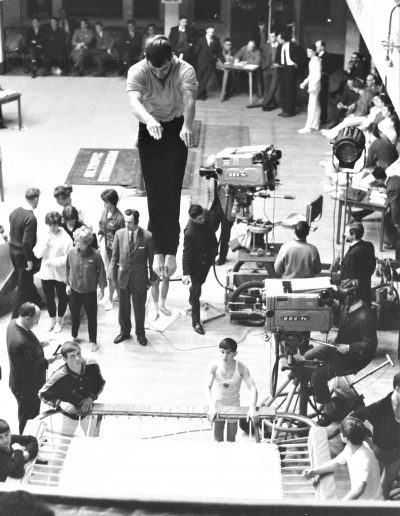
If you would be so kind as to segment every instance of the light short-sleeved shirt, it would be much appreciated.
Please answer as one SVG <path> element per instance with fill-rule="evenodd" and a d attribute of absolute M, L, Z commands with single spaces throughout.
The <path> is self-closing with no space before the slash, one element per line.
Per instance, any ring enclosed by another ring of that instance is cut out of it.
<path fill-rule="evenodd" d="M 366 482 L 366 487 L 364 492 L 358 499 L 373 500 L 379 500 L 383 499 L 380 478 L 380 470 L 378 462 L 370 448 L 364 443 L 353 453 L 348 445 L 344 449 L 335 459 L 338 464 L 343 465 L 347 463 L 352 489 L 362 482 Z"/>
<path fill-rule="evenodd" d="M 162 83 L 151 71 L 147 59 L 143 59 L 131 67 L 128 72 L 127 81 L 127 92 L 134 91 L 138 91 L 143 94 L 142 103 L 144 107 L 157 121 L 162 122 L 170 121 L 183 115 L 183 91 L 192 91 L 196 94 L 198 85 L 194 68 L 189 64 L 172 55 L 172 67 L 166 79 Z"/>

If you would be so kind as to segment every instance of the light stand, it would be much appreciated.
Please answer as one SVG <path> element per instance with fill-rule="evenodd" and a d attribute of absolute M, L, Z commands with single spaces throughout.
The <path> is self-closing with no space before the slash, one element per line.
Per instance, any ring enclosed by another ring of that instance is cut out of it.
<path fill-rule="evenodd" d="M 339 165 L 337 169 L 335 168 L 337 172 L 341 171 L 346 173 L 346 183 L 344 205 L 344 219 L 341 254 L 341 261 L 343 261 L 345 244 L 345 232 L 348 203 L 348 191 L 350 184 L 350 174 L 354 174 L 354 168 L 355 164 L 359 159 L 365 150 L 365 136 L 363 132 L 356 127 L 348 127 L 341 130 L 332 142 L 333 148 L 332 162 L 334 156 L 338 159 Z M 365 153 L 364 155 L 364 164 L 361 170 L 365 167 Z"/>

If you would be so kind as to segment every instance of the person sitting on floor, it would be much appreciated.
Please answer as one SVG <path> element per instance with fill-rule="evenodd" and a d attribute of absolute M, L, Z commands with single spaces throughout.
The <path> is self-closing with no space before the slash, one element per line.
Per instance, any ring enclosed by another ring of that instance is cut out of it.
<path fill-rule="evenodd" d="M 400 470 L 400 372 L 393 377 L 393 391 L 382 399 L 372 404 L 354 411 L 350 415 L 363 421 L 367 420 L 372 426 L 372 448 L 381 466 L 382 475 L 381 480 L 383 495 L 385 499 L 389 498 L 391 489 L 394 482 L 399 476 Z"/>
<path fill-rule="evenodd" d="M 343 451 L 335 458 L 315 468 L 305 469 L 302 474 L 306 479 L 310 479 L 316 476 L 336 471 L 342 465 L 347 464 L 350 476 L 351 487 L 350 491 L 346 494 L 343 500 L 354 500 L 358 499 L 369 500 L 382 500 L 382 491 L 379 479 L 380 479 L 379 464 L 370 448 L 364 442 L 365 438 L 370 434 L 361 421 L 353 417 L 348 417 L 340 424 L 341 436 L 342 440 L 346 445 Z"/>
<path fill-rule="evenodd" d="M 7 477 L 22 478 L 25 472 L 25 464 L 35 458 L 38 452 L 38 443 L 36 438 L 32 436 L 11 434 L 9 424 L 4 420 L 0 418 L 0 482 L 5 482 Z"/>

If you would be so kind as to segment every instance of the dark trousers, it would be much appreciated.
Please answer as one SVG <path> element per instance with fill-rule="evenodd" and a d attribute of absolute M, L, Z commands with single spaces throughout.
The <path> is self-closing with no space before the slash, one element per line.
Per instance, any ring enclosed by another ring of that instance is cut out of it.
<path fill-rule="evenodd" d="M 292 66 L 284 65 L 282 71 L 281 103 L 282 111 L 290 115 L 294 115 L 295 113 L 296 98 L 297 84 L 297 66 Z"/>
<path fill-rule="evenodd" d="M 73 338 L 77 338 L 80 325 L 80 316 L 82 305 L 87 315 L 88 325 L 89 340 L 92 344 L 97 342 L 97 291 L 86 293 L 79 293 L 72 289 L 71 288 L 70 300 L 69 298 L 71 317 L 71 333 Z"/>
<path fill-rule="evenodd" d="M 392 221 L 392 219 L 390 211 L 387 211 L 384 216 L 385 217 L 384 222 L 384 237 L 385 241 L 395 249 L 395 259 L 400 261 L 400 228 L 396 228 L 396 225 Z"/>
<path fill-rule="evenodd" d="M 17 294 L 12 314 L 12 318 L 18 317 L 18 312 L 19 308 L 23 303 L 28 302 L 34 303 L 40 307 L 42 303 L 39 293 L 34 283 L 34 273 L 38 271 L 34 263 L 34 268 L 28 272 L 26 269 L 26 261 L 24 255 L 14 252 L 10 247 L 10 256 L 17 278 Z"/>
<path fill-rule="evenodd" d="M 90 49 L 81 49 L 78 51 L 72 52 L 72 59 L 74 63 L 74 67 L 73 65 L 74 70 L 78 70 L 83 73 L 85 69 L 85 65 L 88 60 L 90 57 L 91 53 Z"/>
<path fill-rule="evenodd" d="M 221 226 L 221 230 L 219 242 L 219 258 L 226 259 L 229 248 L 230 233 L 233 225 L 235 221 L 228 221 L 217 194 L 210 209 L 210 213 L 211 223 L 216 232 L 220 224 Z"/>
<path fill-rule="evenodd" d="M 263 99 L 262 106 L 268 108 L 275 108 L 281 105 L 280 80 L 280 76 L 281 68 L 274 68 L 270 67 L 270 68 L 263 70 L 263 75 L 264 95 Z"/>
<path fill-rule="evenodd" d="M 120 74 L 122 74 L 128 70 L 131 66 L 137 62 L 138 62 L 138 56 L 134 52 L 129 50 L 125 50 L 120 52 L 118 58 L 118 70 Z"/>
<path fill-rule="evenodd" d="M 320 122 L 322 124 L 326 123 L 328 118 L 328 105 L 329 83 L 329 77 L 326 73 L 321 76 L 321 88 L 319 96 L 320 106 L 321 109 Z"/>
<path fill-rule="evenodd" d="M 68 303 L 68 297 L 66 293 L 66 284 L 55 280 L 43 280 L 41 281 L 44 294 L 45 294 L 47 309 L 50 317 L 55 317 L 57 312 L 58 317 L 62 317 L 65 313 Z M 55 299 L 55 295 L 57 295 L 58 301 L 58 310 L 57 308 Z"/>
<path fill-rule="evenodd" d="M 40 400 L 37 392 L 33 393 L 30 395 L 25 395 L 12 391 L 17 401 L 18 409 L 19 433 L 22 434 L 26 425 L 28 419 L 33 419 L 39 415 L 40 411 Z"/>
<path fill-rule="evenodd" d="M 113 55 L 108 53 L 107 50 L 101 49 L 94 49 L 91 53 L 94 62 L 96 67 L 97 72 L 104 72 L 105 64 L 107 61 L 111 61 L 115 59 Z"/>
<path fill-rule="evenodd" d="M 211 264 L 205 265 L 195 274 L 191 274 L 190 277 L 191 285 L 189 291 L 189 302 L 192 308 L 192 324 L 194 325 L 200 321 L 200 304 L 201 288 L 206 280 Z"/>
<path fill-rule="evenodd" d="M 132 327 L 131 320 L 131 298 L 135 319 L 135 332 L 138 337 L 145 335 L 145 330 L 144 326 L 145 318 L 145 311 L 147 295 L 147 289 L 142 287 L 138 289 L 132 283 L 125 289 L 119 289 L 119 310 L 118 321 L 120 326 L 121 334 L 128 335 L 130 332 Z"/>
<path fill-rule="evenodd" d="M 181 193 L 187 158 L 188 151 L 186 146 L 179 136 L 183 123 L 183 116 L 168 122 L 162 123 L 163 131 L 161 140 L 156 140 L 149 135 L 145 124 L 139 123 L 138 147 L 141 167 L 146 188 L 149 216 L 154 244 L 155 254 L 168 254 L 175 255 L 178 247 L 180 230 L 179 221 Z"/>
<path fill-rule="evenodd" d="M 53 66 L 57 66 L 61 68 L 66 70 L 68 67 L 68 61 L 67 56 L 65 52 L 48 52 L 45 57 L 45 62 L 44 64 L 47 71 L 51 71 L 50 70 Z"/>
<path fill-rule="evenodd" d="M 314 347 L 312 350 L 306 352 L 305 357 L 308 360 L 317 360 L 326 361 L 326 363 L 313 370 L 311 377 L 311 381 L 316 401 L 323 404 L 331 402 L 331 394 L 328 385 L 329 380 L 337 376 L 342 376 L 347 372 L 355 369 L 359 371 L 365 367 L 372 360 L 375 351 L 366 347 L 363 353 L 350 353 L 343 354 L 331 348 L 322 345 Z"/>
<path fill-rule="evenodd" d="M 45 52 L 43 48 L 33 47 L 28 47 L 28 54 L 32 69 L 32 70 L 36 70 L 37 67 L 39 63 L 40 63 L 44 64 L 45 58 Z"/>
<path fill-rule="evenodd" d="M 214 63 L 210 63 L 207 67 L 203 68 L 199 68 L 197 71 L 198 87 L 197 98 L 202 99 L 207 98 L 207 86 L 210 79 L 215 68 Z"/>

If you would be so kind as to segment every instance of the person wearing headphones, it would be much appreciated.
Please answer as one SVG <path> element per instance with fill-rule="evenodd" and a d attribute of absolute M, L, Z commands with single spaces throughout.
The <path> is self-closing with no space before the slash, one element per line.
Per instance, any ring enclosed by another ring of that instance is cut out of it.
<path fill-rule="evenodd" d="M 337 349 L 330 346 L 320 345 L 314 347 L 305 353 L 304 358 L 308 360 L 316 360 L 325 362 L 313 370 L 311 377 L 311 381 L 316 402 L 323 405 L 325 417 L 319 424 L 325 426 L 335 420 L 341 420 L 344 415 L 345 408 L 341 402 L 341 398 L 332 398 L 328 385 L 328 381 L 337 376 L 342 376 L 349 370 L 359 371 L 368 365 L 375 355 L 377 344 L 376 323 L 375 318 L 371 310 L 360 297 L 358 280 L 347 279 L 341 283 L 338 290 L 341 309 L 339 317 L 338 332 L 334 343 Z"/>

